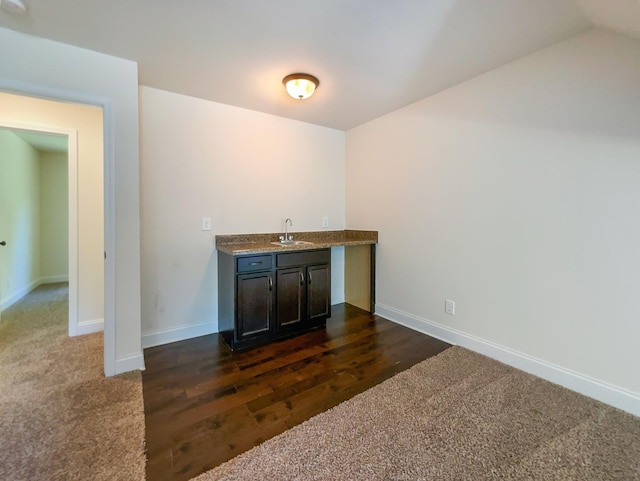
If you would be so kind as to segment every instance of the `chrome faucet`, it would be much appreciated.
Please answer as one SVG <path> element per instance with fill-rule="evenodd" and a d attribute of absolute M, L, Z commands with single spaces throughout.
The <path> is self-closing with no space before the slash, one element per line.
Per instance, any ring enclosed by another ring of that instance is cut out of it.
<path fill-rule="evenodd" d="M 288 234 L 288 225 L 292 227 L 292 220 L 288 217 L 285 221 L 284 225 L 285 229 L 284 236 L 280 236 L 279 238 L 281 242 L 293 241 L 293 236 Z"/>

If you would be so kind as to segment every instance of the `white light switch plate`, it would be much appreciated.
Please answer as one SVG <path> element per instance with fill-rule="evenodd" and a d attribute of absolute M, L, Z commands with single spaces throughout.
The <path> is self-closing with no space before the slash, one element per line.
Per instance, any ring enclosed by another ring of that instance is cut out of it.
<path fill-rule="evenodd" d="M 447 299 L 445 302 L 445 313 L 454 316 L 455 314 L 455 302 Z"/>
<path fill-rule="evenodd" d="M 211 218 L 207 217 L 203 217 L 202 220 L 202 230 L 205 231 L 210 231 L 211 229 Z"/>

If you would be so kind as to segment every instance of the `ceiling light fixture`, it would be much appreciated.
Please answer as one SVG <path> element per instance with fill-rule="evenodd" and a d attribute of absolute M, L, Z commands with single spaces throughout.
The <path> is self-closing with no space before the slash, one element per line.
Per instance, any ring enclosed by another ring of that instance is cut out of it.
<path fill-rule="evenodd" d="M 0 8 L 8 12 L 16 14 L 24 14 L 26 11 L 26 5 L 20 0 L 0 0 Z"/>
<path fill-rule="evenodd" d="M 296 99 L 301 100 L 311 97 L 319 84 L 319 81 L 316 77 L 309 74 L 301 73 L 296 73 L 294 74 L 290 74 L 283 78 L 283 84 L 285 85 L 286 89 L 290 96 Z"/>

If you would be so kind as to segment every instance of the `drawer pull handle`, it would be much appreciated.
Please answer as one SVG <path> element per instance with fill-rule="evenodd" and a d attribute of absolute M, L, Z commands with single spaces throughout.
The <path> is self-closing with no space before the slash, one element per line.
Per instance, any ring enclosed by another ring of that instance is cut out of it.
<path fill-rule="evenodd" d="M 255 261 L 257 262 L 252 262 L 251 261 L 250 266 L 254 266 L 261 265 L 262 263 L 262 261 Z"/>
<path fill-rule="evenodd" d="M 312 274 L 313 273 L 309 272 L 308 277 L 308 283 L 311 284 L 312 280 Z"/>
<path fill-rule="evenodd" d="M 268 279 L 269 287 L 269 291 L 272 291 L 273 283 L 271 275 Z"/>
<path fill-rule="evenodd" d="M 300 272 L 300 285 L 304 285 L 304 276 L 302 272 Z"/>

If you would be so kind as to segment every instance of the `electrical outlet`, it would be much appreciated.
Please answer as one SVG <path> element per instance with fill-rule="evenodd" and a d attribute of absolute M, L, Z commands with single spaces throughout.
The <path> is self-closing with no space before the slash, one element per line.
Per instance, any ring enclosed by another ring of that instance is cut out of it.
<path fill-rule="evenodd" d="M 210 231 L 211 229 L 211 218 L 207 217 L 203 217 L 202 220 L 202 230 L 205 231 Z"/>
<path fill-rule="evenodd" d="M 455 314 L 455 302 L 449 299 L 445 300 L 445 313 L 449 315 L 454 316 Z"/>
<path fill-rule="evenodd" d="M 322 227 L 325 228 L 329 227 L 329 218 L 327 217 L 322 217 Z"/>

